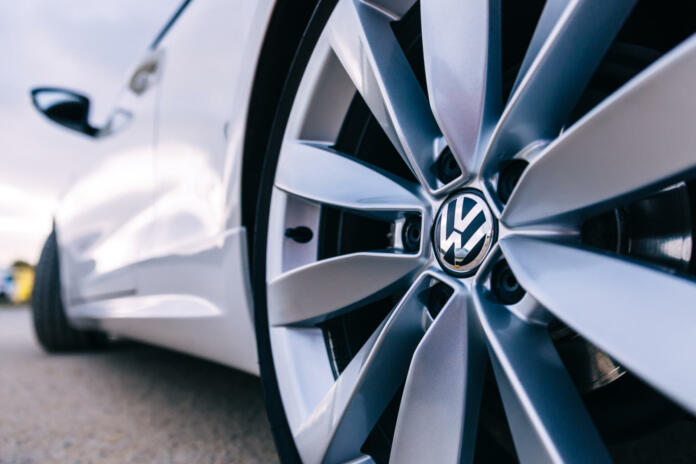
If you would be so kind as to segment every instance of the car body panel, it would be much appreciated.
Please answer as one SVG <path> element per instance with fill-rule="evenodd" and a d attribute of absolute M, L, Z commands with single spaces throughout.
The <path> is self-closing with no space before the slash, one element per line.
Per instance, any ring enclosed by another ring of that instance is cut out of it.
<path fill-rule="evenodd" d="M 85 328 L 99 328 L 112 333 L 174 349 L 218 362 L 258 375 L 255 340 L 251 318 L 248 309 L 252 304 L 246 265 L 246 233 L 244 227 L 228 232 L 216 246 L 202 246 L 199 250 L 170 256 L 151 263 L 148 269 L 153 275 L 149 295 L 136 294 L 117 298 L 87 302 L 69 307 L 72 323 Z M 177 292 L 170 291 L 173 284 L 178 286 Z"/>
<path fill-rule="evenodd" d="M 141 257 L 141 252 L 150 245 L 154 223 L 153 191 L 154 181 L 154 129 L 157 100 L 157 82 L 152 81 L 150 88 L 139 94 L 132 91 L 128 85 L 124 86 L 116 105 L 116 112 L 128 118 L 119 130 L 94 141 L 93 163 L 62 197 L 55 214 L 55 226 L 59 243 L 64 302 L 69 306 L 74 303 L 133 293 L 137 286 L 137 264 Z"/>
<path fill-rule="evenodd" d="M 246 229 L 241 224 L 241 168 L 246 119 L 258 59 L 274 4 L 271 0 L 253 2 L 214 0 L 193 0 L 150 53 L 158 53 L 161 76 L 156 85 L 149 170 L 142 164 L 143 174 L 134 175 L 111 153 L 98 162 L 93 173 L 78 181 L 61 204 L 56 226 L 61 255 L 66 310 L 74 326 L 98 327 L 118 335 L 172 348 L 258 374 L 248 268 Z M 102 249 L 107 246 L 105 254 L 125 250 L 106 275 L 105 293 L 86 293 L 80 290 L 90 276 L 85 267 L 105 268 L 105 263 L 91 264 Z M 149 205 L 139 211 L 119 209 L 134 191 L 140 195 L 136 200 Z M 123 188 L 89 194 L 101 181 L 105 183 L 123 181 Z M 120 226 L 108 220 L 121 214 Z M 85 221 L 85 211 L 91 211 L 95 218 Z M 86 180 L 92 190 L 81 186 Z M 79 248 L 86 241 L 92 246 Z"/>

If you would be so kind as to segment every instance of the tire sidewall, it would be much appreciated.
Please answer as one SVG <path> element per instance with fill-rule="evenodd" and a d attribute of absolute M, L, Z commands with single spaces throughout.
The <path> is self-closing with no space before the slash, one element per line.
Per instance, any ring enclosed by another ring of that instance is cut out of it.
<path fill-rule="evenodd" d="M 254 314 L 259 366 L 268 416 L 277 449 L 282 462 L 287 463 L 301 462 L 286 416 L 278 384 L 271 347 L 269 330 L 266 288 L 266 252 L 271 195 L 275 177 L 275 172 L 288 119 L 296 94 L 309 59 L 335 5 L 338 0 L 322 0 L 318 4 L 303 36 L 285 82 L 268 141 L 262 172 L 256 211 L 252 253 L 251 280 L 254 299 Z"/>

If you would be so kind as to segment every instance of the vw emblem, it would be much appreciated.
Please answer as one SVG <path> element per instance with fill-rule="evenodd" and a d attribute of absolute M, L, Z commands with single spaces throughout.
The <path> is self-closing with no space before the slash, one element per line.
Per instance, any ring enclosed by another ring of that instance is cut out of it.
<path fill-rule="evenodd" d="M 454 195 L 444 202 L 439 211 L 432 237 L 433 244 L 438 261 L 445 270 L 459 277 L 472 275 L 483 261 L 491 248 L 495 238 L 497 225 L 487 204 L 480 194 L 471 190 L 466 190 Z"/>

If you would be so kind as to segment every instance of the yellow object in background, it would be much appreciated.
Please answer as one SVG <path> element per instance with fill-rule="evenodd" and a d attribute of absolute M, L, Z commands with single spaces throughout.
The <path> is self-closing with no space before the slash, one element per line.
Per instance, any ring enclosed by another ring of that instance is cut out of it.
<path fill-rule="evenodd" d="M 30 300 L 32 294 L 34 282 L 34 277 L 35 275 L 34 270 L 31 266 L 21 265 L 13 265 L 13 271 L 14 291 L 12 292 L 11 299 L 13 303 L 24 303 Z"/>

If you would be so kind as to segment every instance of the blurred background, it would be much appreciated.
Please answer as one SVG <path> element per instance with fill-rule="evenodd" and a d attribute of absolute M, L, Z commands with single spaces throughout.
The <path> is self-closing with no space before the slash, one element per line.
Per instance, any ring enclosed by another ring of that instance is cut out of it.
<path fill-rule="evenodd" d="M 28 90 L 37 86 L 59 86 L 85 93 L 92 100 L 91 122 L 104 123 L 126 76 L 177 8 L 182 0 L 90 0 L 20 1 L 0 0 L 0 265 L 0 463 L 115 463 L 272 462 L 277 459 L 266 420 L 259 379 L 229 368 L 157 348 L 122 341 L 102 351 L 50 356 L 41 351 L 33 336 L 28 306 L 33 280 L 33 269 L 50 228 L 53 212 L 61 193 L 93 162 L 89 147 L 95 142 L 49 122 L 32 107 Z"/>
<path fill-rule="evenodd" d="M 181 0 L 159 0 L 153 3 L 134 0 L 62 0 L 47 2 L 33 1 L 20 2 L 1 0 L 0 5 L 0 61 L 2 65 L 0 81 L 0 300 L 25 300 L 32 283 L 30 267 L 36 263 L 44 240 L 50 231 L 52 216 L 57 199 L 72 181 L 90 164 L 89 145 L 96 142 L 51 124 L 32 107 L 29 95 L 29 88 L 45 85 L 64 87 L 85 93 L 92 101 L 91 116 L 94 122 L 104 121 L 119 92 L 125 77 L 179 5 Z"/>

